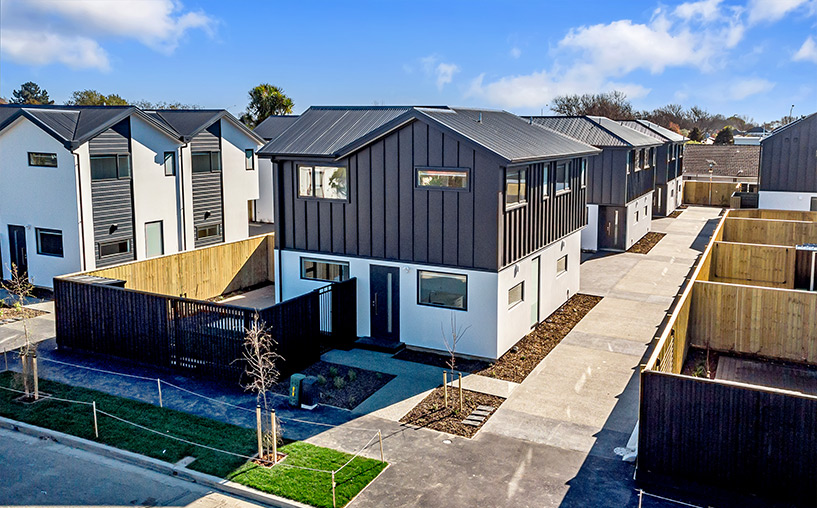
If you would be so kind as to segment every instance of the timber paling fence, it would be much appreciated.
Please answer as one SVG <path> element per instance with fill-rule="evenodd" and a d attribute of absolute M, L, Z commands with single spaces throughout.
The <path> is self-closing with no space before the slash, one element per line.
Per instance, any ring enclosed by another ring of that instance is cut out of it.
<path fill-rule="evenodd" d="M 283 358 L 275 364 L 282 377 L 317 361 L 320 357 L 322 344 L 341 345 L 356 340 L 356 297 L 356 278 L 340 282 L 266 308 L 257 310 L 178 297 L 144 292 L 64 278 L 55 278 L 54 283 L 57 347 L 99 353 L 212 379 L 239 381 L 247 370 L 243 358 L 245 333 L 251 326 L 256 311 L 276 343 L 276 352 Z"/>

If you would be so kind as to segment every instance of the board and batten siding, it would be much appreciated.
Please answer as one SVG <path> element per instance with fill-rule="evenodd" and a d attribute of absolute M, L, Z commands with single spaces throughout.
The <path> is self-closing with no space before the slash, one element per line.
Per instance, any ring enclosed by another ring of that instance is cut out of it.
<path fill-rule="evenodd" d="M 132 180 L 128 179 L 112 179 L 92 181 L 91 187 L 93 210 L 94 240 L 94 247 L 96 266 L 101 267 L 135 260 L 133 211 Z M 130 241 L 130 251 L 100 258 L 100 243 L 106 243 L 124 240 Z"/>
<path fill-rule="evenodd" d="M 814 114 L 768 137 L 761 141 L 761 159 L 759 183 L 759 191 L 810 192 L 817 192 L 817 114 Z"/>
<path fill-rule="evenodd" d="M 222 162 L 222 170 L 217 172 L 200 173 L 192 172 L 193 217 L 194 227 L 195 248 L 221 243 L 224 237 L 223 202 L 223 160 Z M 220 122 L 216 122 L 196 135 L 190 140 L 191 153 L 206 151 L 207 152 L 221 152 L 221 133 Z M 199 239 L 196 230 L 199 226 L 216 225 L 222 226 L 219 234 L 205 239 Z"/>
<path fill-rule="evenodd" d="M 655 183 L 655 168 L 650 168 L 637 171 L 631 170 L 630 174 L 627 174 L 627 155 L 631 148 L 603 148 L 602 153 L 593 157 L 588 158 L 588 183 L 587 202 L 591 204 L 622 206 L 653 190 Z"/>
<path fill-rule="evenodd" d="M 527 204 L 504 210 L 504 201 L 499 205 L 503 208 L 502 221 L 502 241 L 503 248 L 500 261 L 500 268 L 511 264 L 582 228 L 587 225 L 586 202 L 586 187 L 581 187 L 580 176 L 580 166 L 582 158 L 571 159 L 570 190 L 557 195 L 555 191 L 555 162 L 537 163 L 524 166 L 516 166 L 512 168 L 527 168 L 527 179 L 528 195 Z M 544 178 L 545 170 L 549 171 L 548 186 L 548 199 L 544 198 Z"/>
<path fill-rule="evenodd" d="M 399 129 L 340 161 L 348 169 L 348 200 L 336 201 L 298 197 L 297 166 L 300 162 L 285 159 L 279 163 L 275 175 L 281 206 L 276 207 L 279 248 L 420 263 L 490 270 L 497 270 L 497 204 L 503 179 L 501 161 L 491 154 L 420 121 L 416 121 Z M 469 171 L 469 189 L 460 191 L 416 187 L 416 167 L 437 166 L 465 168 Z M 336 165 L 331 162 L 311 159 L 301 163 Z"/>

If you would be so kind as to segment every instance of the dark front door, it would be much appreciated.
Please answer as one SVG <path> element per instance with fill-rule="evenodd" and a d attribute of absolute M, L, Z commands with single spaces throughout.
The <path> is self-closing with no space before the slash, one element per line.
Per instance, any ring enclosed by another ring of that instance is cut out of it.
<path fill-rule="evenodd" d="M 598 249 L 610 249 L 623 250 L 624 239 L 623 235 L 624 231 L 624 223 L 627 219 L 624 215 L 625 208 L 603 206 L 599 206 L 599 226 Z"/>
<path fill-rule="evenodd" d="M 10 263 L 16 266 L 19 274 L 27 273 L 27 258 L 26 237 L 25 226 L 8 225 L 9 235 Z M 8 269 L 12 269 L 10 265 Z"/>
<path fill-rule="evenodd" d="M 372 338 L 393 341 L 399 341 L 399 268 L 375 265 L 370 265 L 370 313 L 371 329 L 370 334 Z"/>

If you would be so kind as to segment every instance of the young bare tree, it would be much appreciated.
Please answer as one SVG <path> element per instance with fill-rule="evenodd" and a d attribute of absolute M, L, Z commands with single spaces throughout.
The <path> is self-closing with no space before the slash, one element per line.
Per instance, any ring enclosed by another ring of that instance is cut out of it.
<path fill-rule="evenodd" d="M 22 373 L 24 392 L 27 399 L 31 398 L 32 384 L 36 385 L 34 369 L 34 358 L 36 354 L 36 344 L 32 343 L 29 328 L 29 313 L 25 310 L 26 299 L 32 295 L 34 287 L 30 282 L 26 273 L 19 271 L 17 265 L 12 263 L 10 267 L 11 277 L 9 281 L 0 282 L 0 286 L 14 297 L 13 307 L 19 311 L 22 317 L 24 336 L 24 342 L 19 351 L 19 354 L 22 366 Z M 35 398 L 39 397 L 35 392 Z"/>
<path fill-rule="evenodd" d="M 449 357 L 446 363 L 451 374 L 451 381 L 453 384 L 456 367 L 456 357 L 457 345 L 467 332 L 470 326 L 463 327 L 457 325 L 456 315 L 452 311 L 450 318 L 450 329 L 448 335 L 444 330 L 441 323 L 441 331 L 444 345 L 449 355 Z M 462 388 L 460 382 L 460 390 L 459 395 L 460 403 L 462 400 Z M 444 386 L 444 390 L 447 394 L 447 386 Z"/>
<path fill-rule="evenodd" d="M 258 458 L 263 459 L 264 455 L 263 449 L 267 449 L 273 458 L 273 462 L 277 462 L 277 445 L 280 440 L 279 423 L 274 415 L 274 411 L 270 412 L 267 394 L 272 386 L 278 382 L 279 373 L 275 365 L 282 357 L 274 350 L 277 344 L 262 321 L 260 321 L 258 313 L 254 313 L 251 327 L 245 330 L 244 351 L 244 357 L 248 381 L 244 386 L 246 390 L 255 392 L 259 406 L 262 401 L 264 410 L 271 415 L 269 419 L 263 417 L 261 426 L 258 430 L 262 434 Z M 270 421 L 268 428 L 265 422 Z"/>

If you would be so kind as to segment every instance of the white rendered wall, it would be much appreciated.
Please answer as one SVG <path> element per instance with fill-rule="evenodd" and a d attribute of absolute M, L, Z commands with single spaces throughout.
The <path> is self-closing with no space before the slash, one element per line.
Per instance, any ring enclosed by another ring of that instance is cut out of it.
<path fill-rule="evenodd" d="M 499 272 L 499 280 L 496 313 L 498 317 L 497 340 L 497 357 L 502 355 L 531 330 L 532 320 L 533 293 L 535 285 L 535 274 L 533 268 L 533 260 L 538 257 L 540 261 L 539 321 L 542 321 L 579 290 L 582 233 L 576 232 L 519 261 Z M 508 290 L 521 282 L 525 283 L 523 289 L 523 301 L 510 308 L 508 306 Z M 557 260 L 567 254 L 567 271 L 557 276 Z"/>
<path fill-rule="evenodd" d="M 448 333 L 452 314 L 456 317 L 457 327 L 469 327 L 467 334 L 458 345 L 458 353 L 487 358 L 497 358 L 497 293 L 498 273 L 456 269 L 448 267 L 435 267 L 412 264 L 298 252 L 283 250 L 279 256 L 282 275 L 279 283 L 283 293 L 283 299 L 289 299 L 326 285 L 326 282 L 300 279 L 300 257 L 348 262 L 350 266 L 350 276 L 357 278 L 358 336 L 370 336 L 370 304 L 369 277 L 370 265 L 400 267 L 400 340 L 407 345 L 431 349 L 444 350 L 441 328 Z M 467 275 L 467 311 L 439 308 L 418 304 L 418 270 L 426 270 Z"/>
<path fill-rule="evenodd" d="M 28 271 L 31 282 L 37 286 L 52 287 L 53 277 L 81 270 L 79 223 L 74 156 L 64 145 L 25 118 L 21 118 L 0 133 L 0 253 L 3 279 L 10 277 L 10 261 L 8 225 L 26 226 L 26 240 Z M 57 257 L 37 254 L 36 228 L 62 230 L 64 257 Z M 34 167 L 27 165 L 29 152 L 57 153 L 57 167 Z"/>
<path fill-rule="evenodd" d="M 682 177 L 677 178 L 669 181 L 666 186 L 666 190 L 667 194 L 666 199 L 666 214 L 668 215 L 677 209 L 680 204 L 679 196 L 682 196 L 682 193 L 679 193 L 679 186 L 682 185 Z"/>
<path fill-rule="evenodd" d="M 164 152 L 175 152 L 178 172 L 179 150 L 180 143 L 158 131 L 134 114 L 131 118 L 131 146 L 134 223 L 134 242 L 137 261 L 146 258 L 145 223 L 162 220 L 164 254 L 172 254 L 180 251 L 179 197 L 177 187 L 177 176 L 165 176 L 164 159 Z"/>
<path fill-rule="evenodd" d="M 625 250 L 629 248 L 650 231 L 651 227 L 652 213 L 652 200 L 653 192 L 650 192 L 627 204 L 625 213 L 627 222 L 627 238 Z M 638 221 L 635 220 L 635 211 L 638 211 Z"/>
<path fill-rule="evenodd" d="M 257 142 L 227 120 L 221 119 L 221 125 L 222 143 L 221 143 L 223 190 L 224 242 L 229 242 L 244 239 L 249 236 L 249 224 L 248 201 L 259 199 L 258 156 L 254 155 L 254 170 L 246 170 L 245 159 L 245 149 L 251 149 L 255 152 L 259 147 Z"/>
<path fill-rule="evenodd" d="M 258 158 L 259 196 L 256 206 L 256 220 L 260 222 L 265 222 L 270 223 L 274 222 L 274 201 L 273 178 L 273 164 L 271 160 L 266 158 Z"/>
<path fill-rule="evenodd" d="M 181 186 L 180 193 L 182 197 L 182 201 L 181 205 L 183 210 L 184 226 L 182 249 L 191 250 L 195 248 L 195 232 L 193 206 L 192 183 L 192 152 L 189 143 L 180 147 L 181 159 L 181 164 L 179 168 L 180 174 L 178 181 Z"/>
<path fill-rule="evenodd" d="M 594 204 L 587 204 L 588 223 L 587 226 L 581 230 L 581 249 L 594 252 L 598 250 L 598 205 Z"/>
<path fill-rule="evenodd" d="M 817 197 L 817 193 L 784 192 L 782 191 L 759 191 L 758 201 L 758 208 L 763 209 L 797 210 L 800 211 L 810 211 L 811 201 L 811 197 Z"/>

